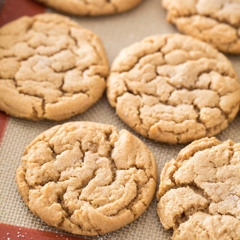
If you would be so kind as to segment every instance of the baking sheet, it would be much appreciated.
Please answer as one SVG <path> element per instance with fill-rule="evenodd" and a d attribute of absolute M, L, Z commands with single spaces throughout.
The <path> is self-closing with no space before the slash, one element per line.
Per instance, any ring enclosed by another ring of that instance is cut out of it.
<path fill-rule="evenodd" d="M 49 227 L 37 217 L 33 215 L 25 205 L 18 192 L 15 180 L 15 172 L 20 162 L 21 156 L 25 147 L 39 134 L 43 131 L 59 123 L 47 121 L 37 122 L 14 118 L 10 118 L 0 148 L 0 222 L 8 224 L 17 225 L 37 229 L 60 232 L 54 228 Z M 165 21 L 166 13 L 161 7 L 160 0 L 145 0 L 136 8 L 129 12 L 113 16 L 92 18 L 82 17 L 72 17 L 72 19 L 84 27 L 90 29 L 101 37 L 107 51 L 110 63 L 118 54 L 121 49 L 148 36 L 164 33 L 177 32 L 174 26 L 170 25 Z M 152 141 L 144 138 L 129 129 L 118 117 L 109 104 L 105 95 L 102 99 L 89 110 L 85 113 L 69 119 L 68 121 L 93 121 L 115 125 L 119 130 L 124 128 L 132 132 L 143 140 L 154 154 L 157 161 L 158 171 L 158 178 L 165 163 L 173 158 L 175 158 L 184 145 L 170 145 L 158 143 Z M 126 239 L 140 240 L 141 239 L 158 239 L 165 240 L 170 239 L 172 232 L 164 230 L 159 221 L 156 211 L 156 199 L 155 197 L 150 206 L 142 216 L 131 224 L 117 231 L 98 237 L 93 237 L 93 239 L 115 240 Z M 234 121 L 226 130 L 217 136 L 221 140 L 226 140 L 230 138 L 236 142 L 240 142 L 240 113 Z M 229 56 L 239 76 L 240 76 L 240 57 L 234 56 Z M 48 8 L 47 12 L 54 12 Z M 14 0 L 18 2 L 23 0 Z"/>

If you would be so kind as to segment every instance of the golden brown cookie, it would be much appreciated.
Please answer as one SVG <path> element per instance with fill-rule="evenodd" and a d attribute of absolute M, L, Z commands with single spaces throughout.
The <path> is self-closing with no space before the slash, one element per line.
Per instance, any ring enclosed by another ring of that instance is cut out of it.
<path fill-rule="evenodd" d="M 123 50 L 115 60 L 112 66 L 109 78 L 107 84 L 108 89 L 107 93 L 110 104 L 115 108 L 118 115 L 123 121 L 136 131 L 144 136 L 154 140 L 170 143 L 183 143 L 192 141 L 207 136 L 212 136 L 217 134 L 227 127 L 229 122 L 234 119 L 239 109 L 240 99 L 240 87 L 237 76 L 229 60 L 222 54 L 209 45 L 191 37 L 177 34 L 169 34 L 150 37 Z"/>
<path fill-rule="evenodd" d="M 230 239 L 235 240 L 239 240 L 240 234 L 240 144 L 229 140 L 225 142 L 221 142 L 214 138 L 205 138 L 196 141 L 184 148 L 179 154 L 176 160 L 173 160 L 166 164 L 161 174 L 161 181 L 157 197 L 159 202 L 157 208 L 158 214 L 161 222 L 164 228 L 169 229 L 173 228 L 174 232 L 172 240 L 203 240 L 218 239 L 225 240 Z"/>
<path fill-rule="evenodd" d="M 81 27 L 68 18 L 53 14 L 42 14 L 32 17 L 23 17 L 0 28 L 0 109 L 8 114 L 13 116 L 37 120 L 41 119 L 62 120 L 86 111 L 90 107 L 102 96 L 105 88 L 105 79 L 108 74 L 108 62 L 106 54 L 99 37 L 92 33 L 92 32 Z"/>
<path fill-rule="evenodd" d="M 19 191 L 30 210 L 48 224 L 55 227 L 75 234 L 88 235 L 104 234 L 118 229 L 138 218 L 146 209 L 150 203 L 155 193 L 157 175 L 156 170 L 156 163 L 153 155 L 145 144 L 126 130 L 118 131 L 114 126 L 90 122 L 72 122 L 53 127 L 36 138 L 26 149 L 22 158 L 22 164 L 17 171 L 17 183 Z"/>
<path fill-rule="evenodd" d="M 187 34 L 200 39 L 209 43 L 225 53 L 240 54 L 240 1 L 238 0 L 167 0 L 162 0 L 162 4 L 164 8 L 168 11 L 167 20 L 171 23 L 176 25 L 180 32 Z"/>
<path fill-rule="evenodd" d="M 94 16 L 105 15 L 114 14 L 126 11 L 131 9 L 138 5 L 142 0 L 89 0 L 85 1 L 79 0 L 35 0 L 37 1 L 62 12 L 63 12 L 75 15 L 88 16 Z"/>

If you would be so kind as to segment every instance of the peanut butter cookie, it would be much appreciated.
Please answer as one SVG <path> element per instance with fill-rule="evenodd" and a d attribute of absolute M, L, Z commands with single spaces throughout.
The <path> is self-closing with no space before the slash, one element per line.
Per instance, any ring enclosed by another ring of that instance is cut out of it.
<path fill-rule="evenodd" d="M 85 111 L 95 103 L 103 94 L 105 87 L 105 79 L 108 74 L 108 62 L 105 51 L 98 36 L 87 30 L 79 26 L 68 18 L 53 14 L 42 14 L 32 17 L 23 17 L 0 28 L 0 110 L 1 110 L 13 116 L 37 120 L 42 119 L 59 120 L 63 120 Z"/>
<path fill-rule="evenodd" d="M 234 119 L 239 109 L 240 99 L 240 85 L 236 74 L 230 62 L 224 55 L 220 53 L 208 44 L 188 36 L 176 34 L 162 35 L 150 37 L 123 50 L 113 63 L 107 85 L 108 88 L 107 93 L 110 104 L 115 108 L 117 113 L 121 119 L 136 131 L 144 136 L 154 140 L 170 143 L 183 143 L 192 141 L 203 137 L 216 135 L 228 126 L 228 123 Z"/>
<path fill-rule="evenodd" d="M 157 175 L 156 170 L 156 163 L 154 157 L 145 144 L 126 130 L 118 131 L 114 126 L 87 122 L 72 122 L 54 127 L 38 136 L 26 149 L 22 159 L 22 164 L 17 171 L 17 183 L 19 191 L 30 210 L 48 224 L 55 227 L 75 234 L 88 235 L 104 234 L 122 227 L 138 218 L 146 209 L 150 203 L 155 193 Z"/>
<path fill-rule="evenodd" d="M 163 226 L 167 229 L 174 228 L 173 240 L 203 240 L 218 239 L 225 240 L 230 239 L 235 240 L 239 240 L 240 230 L 240 144 L 229 140 L 225 142 L 221 142 L 214 138 L 207 138 L 198 140 L 189 145 L 181 151 L 176 160 L 173 160 L 166 164 L 161 175 L 161 182 L 157 197 L 159 202 L 157 207 L 158 215 Z"/>
<path fill-rule="evenodd" d="M 172 23 L 176 25 L 180 32 L 193 36 L 209 43 L 225 53 L 240 54 L 240 0 L 171 0 L 162 0 L 162 5 L 168 12 L 167 20 Z"/>
<path fill-rule="evenodd" d="M 105 15 L 114 14 L 126 11 L 131 9 L 138 5 L 142 0 L 35 0 L 37 1 L 55 9 L 63 12 L 75 15 L 90 16 L 94 16 Z"/>

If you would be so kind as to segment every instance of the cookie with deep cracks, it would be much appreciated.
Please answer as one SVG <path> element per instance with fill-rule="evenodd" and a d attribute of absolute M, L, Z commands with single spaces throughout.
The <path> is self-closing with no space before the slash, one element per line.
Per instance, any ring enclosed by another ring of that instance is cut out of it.
<path fill-rule="evenodd" d="M 107 91 L 108 99 L 112 107 L 116 108 L 116 112 L 121 119 L 138 133 L 153 140 L 170 143 L 186 143 L 204 137 L 210 137 L 216 135 L 226 128 L 238 113 L 240 101 L 240 86 L 237 75 L 230 61 L 222 54 L 208 44 L 188 36 L 177 34 L 167 34 L 147 38 L 124 49 L 114 61 L 107 82 Z"/>
<path fill-rule="evenodd" d="M 118 131 L 114 126 L 90 122 L 71 122 L 56 126 L 46 131 L 36 138 L 26 149 L 22 158 L 22 163 L 17 172 L 17 183 L 20 194 L 30 210 L 48 224 L 71 233 L 83 235 L 97 235 L 116 230 L 130 223 L 144 213 L 151 201 L 155 193 L 157 177 L 155 158 L 146 145 L 132 134 L 125 130 Z"/>
<path fill-rule="evenodd" d="M 214 138 L 205 138 L 196 141 L 184 148 L 179 154 L 177 158 L 167 163 L 163 169 L 161 175 L 161 182 L 157 196 L 158 200 L 157 211 L 161 222 L 164 228 L 169 229 L 173 228 L 174 231 L 172 240 L 194 240 L 227 239 L 238 240 L 240 235 L 240 177 L 239 173 L 240 169 L 240 144 L 230 140 L 222 142 Z"/>
<path fill-rule="evenodd" d="M 178 30 L 183 33 L 187 34 L 207 42 L 211 44 L 220 50 L 226 53 L 236 54 L 240 54 L 240 0 L 197 0 L 199 1 L 193 0 L 162 0 L 162 5 L 167 11 L 167 20 L 177 26 Z"/>
<path fill-rule="evenodd" d="M 41 14 L 33 17 L 23 17 L 12 22 L 0 28 L 0 109 L 10 115 L 18 117 L 36 120 L 44 119 L 57 120 L 63 120 L 84 112 L 94 104 L 102 95 L 105 88 L 105 79 L 109 73 L 107 57 L 103 46 L 99 37 L 90 31 L 81 27 L 77 24 L 66 17 L 54 14 Z"/>
<path fill-rule="evenodd" d="M 89 1 L 75 0 L 35 0 L 45 5 L 55 9 L 62 12 L 75 15 L 86 16 L 91 16 L 110 15 L 119 13 L 130 10 L 131 9 L 137 6 L 142 0 L 96 0 L 98 1 L 91 0 Z"/>

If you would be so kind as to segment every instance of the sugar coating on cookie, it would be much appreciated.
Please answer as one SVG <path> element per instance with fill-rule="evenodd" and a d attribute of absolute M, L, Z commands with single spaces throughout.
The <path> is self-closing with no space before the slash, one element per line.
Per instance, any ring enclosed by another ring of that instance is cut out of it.
<path fill-rule="evenodd" d="M 204 240 L 217 239 L 227 239 L 238 240 L 240 235 L 240 144 L 230 140 L 222 142 L 214 138 L 205 138 L 196 141 L 184 148 L 179 154 L 176 160 L 173 160 L 166 164 L 161 173 L 161 181 L 157 196 L 158 200 L 157 211 L 161 222 L 164 228 L 169 229 L 173 228 L 174 232 L 172 240 L 194 240 L 200 239 Z"/>
<path fill-rule="evenodd" d="M 62 120 L 83 112 L 93 105 L 103 94 L 105 87 L 105 79 L 108 74 L 108 62 L 105 51 L 98 36 L 76 24 L 68 18 L 53 14 L 42 14 L 32 17 L 23 17 L 0 28 L 0 110 L 14 116 L 36 120 L 43 119 Z"/>
<path fill-rule="evenodd" d="M 114 14 L 126 11 L 131 9 L 138 5 L 142 0 L 90 0 L 86 1 L 78 0 L 35 0 L 37 1 L 55 9 L 63 12 L 76 15 L 89 16 L 94 16 L 105 15 Z"/>
<path fill-rule="evenodd" d="M 48 224 L 55 227 L 75 234 L 88 235 L 94 235 L 103 234 L 120 228 L 132 222 L 144 212 L 150 203 L 155 193 L 157 175 L 156 170 L 156 163 L 153 155 L 145 144 L 126 130 L 118 131 L 114 126 L 87 122 L 71 122 L 62 125 L 56 126 L 38 136 L 26 149 L 22 159 L 22 164 L 17 171 L 17 183 L 20 193 L 30 210 Z"/>
<path fill-rule="evenodd" d="M 240 1 L 238 0 L 170 0 L 163 0 L 162 3 L 163 7 L 168 11 L 167 20 L 172 23 L 176 25 L 180 32 L 190 35 L 212 44 L 214 46 L 220 50 L 227 53 L 240 54 Z"/>
<path fill-rule="evenodd" d="M 136 131 L 144 136 L 154 140 L 170 143 L 183 143 L 192 141 L 203 137 L 216 135 L 228 126 L 228 123 L 234 119 L 239 109 L 240 99 L 240 85 L 236 74 L 230 62 L 224 55 L 220 53 L 208 44 L 188 36 L 177 34 L 170 35 L 162 35 L 150 37 L 123 50 L 115 60 L 112 66 L 110 74 L 107 83 L 107 93 L 110 104 L 115 108 L 117 113 L 121 119 Z"/>

